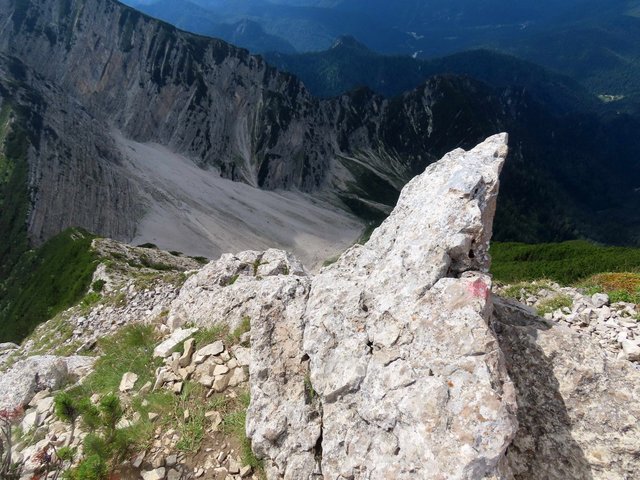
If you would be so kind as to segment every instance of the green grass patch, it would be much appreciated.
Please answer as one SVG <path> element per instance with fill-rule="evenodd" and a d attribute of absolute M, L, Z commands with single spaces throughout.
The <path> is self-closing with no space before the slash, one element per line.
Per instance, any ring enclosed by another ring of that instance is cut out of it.
<path fill-rule="evenodd" d="M 566 295 L 560 294 L 548 299 L 544 300 L 538 305 L 537 312 L 539 316 L 543 316 L 548 313 L 551 313 L 558 310 L 565 308 L 571 308 L 573 304 L 572 298 Z"/>
<path fill-rule="evenodd" d="M 74 341 L 68 343 L 53 350 L 53 354 L 57 356 L 61 356 L 65 357 L 73 355 L 83 346 L 83 342 L 79 341 Z"/>
<path fill-rule="evenodd" d="M 101 356 L 96 362 L 93 373 L 83 382 L 82 388 L 89 393 L 107 394 L 111 392 L 117 392 L 123 375 L 128 372 L 132 372 L 138 375 L 138 379 L 134 388 L 139 388 L 147 382 L 155 380 L 155 368 L 161 365 L 161 360 L 153 358 L 153 351 L 159 339 L 154 331 L 154 327 L 149 325 L 132 325 L 123 328 L 113 336 L 99 340 L 98 345 Z"/>
<path fill-rule="evenodd" d="M 565 285 L 577 283 L 595 274 L 606 272 L 640 272 L 640 248 L 599 246 L 589 242 L 577 240 L 562 243 L 548 244 L 492 243 L 491 252 L 493 261 L 491 270 L 496 280 L 505 283 L 509 283 L 542 279 L 553 280 Z"/>
<path fill-rule="evenodd" d="M 195 341 L 195 348 L 196 350 L 219 340 L 224 340 L 229 337 L 228 328 L 225 326 L 214 326 L 209 328 L 200 328 L 192 337 Z M 182 354 L 184 351 L 184 342 L 180 342 L 172 351 Z"/>
<path fill-rule="evenodd" d="M 147 268 L 160 271 L 170 271 L 175 269 L 170 265 L 159 262 L 154 261 L 145 255 L 144 254 L 140 256 L 140 261 L 141 265 Z"/>
<path fill-rule="evenodd" d="M 250 397 L 248 392 L 244 392 L 239 395 L 233 408 L 228 410 L 223 416 L 222 429 L 223 433 L 234 436 L 240 443 L 240 454 L 243 465 L 251 465 L 258 475 L 262 475 L 264 468 L 263 461 L 257 458 L 253 452 L 251 446 L 251 442 L 246 435 L 246 414 L 250 401 Z"/>
<path fill-rule="evenodd" d="M 240 325 L 232 332 L 229 333 L 226 337 L 227 345 L 236 344 L 240 342 L 240 338 L 246 333 L 249 332 L 251 327 L 250 323 L 251 321 L 249 316 L 244 316 L 242 320 Z"/>
<path fill-rule="evenodd" d="M 153 357 L 153 351 L 159 339 L 151 325 L 130 325 L 119 330 L 115 335 L 99 340 L 98 346 L 101 356 L 95 363 L 94 370 L 83 382 L 80 386 L 75 387 L 65 394 L 85 405 L 86 399 L 97 393 L 101 398 L 101 402 L 106 401 L 118 394 L 119 386 L 123 375 L 129 371 L 139 375 L 133 391 L 138 390 L 146 383 L 155 381 L 155 370 L 163 362 Z M 123 415 L 129 416 L 134 412 L 140 413 L 140 420 L 130 427 L 117 429 L 111 428 L 106 430 L 107 434 L 99 438 L 89 439 L 93 442 L 87 458 L 93 453 L 104 459 L 112 458 L 120 462 L 125 452 L 141 451 L 150 447 L 154 436 L 154 431 L 158 424 L 151 422 L 148 417 L 148 412 L 156 412 L 160 417 L 164 425 L 173 425 L 173 420 L 176 410 L 176 395 L 166 391 L 160 391 L 134 396 L 129 403 L 122 405 Z M 86 409 L 81 412 L 84 424 L 94 423 L 95 411 Z M 118 415 L 115 425 L 122 415 Z"/>
<path fill-rule="evenodd" d="M 550 282 L 543 280 L 537 280 L 530 282 L 520 282 L 510 285 L 501 292 L 503 296 L 521 301 L 525 300 L 527 296 L 536 295 L 542 290 L 551 288 Z"/>
<path fill-rule="evenodd" d="M 90 285 L 93 273 L 98 264 L 97 255 L 91 248 L 92 241 L 95 237 L 87 232 L 77 229 L 69 229 L 46 242 L 40 249 L 24 254 L 7 279 L 0 286 L 0 341 L 20 341 L 30 334 L 37 325 L 53 317 L 61 311 L 74 305 L 84 297 Z"/>
<path fill-rule="evenodd" d="M 198 383 L 192 382 L 186 382 L 175 406 L 175 414 L 180 434 L 180 439 L 176 445 L 177 450 L 185 452 L 194 453 L 198 451 L 206 433 L 206 403 L 202 401 L 206 393 L 204 387 Z M 189 410 L 189 418 L 185 420 L 183 412 Z M 182 414 L 182 419 L 178 416 Z"/>
<path fill-rule="evenodd" d="M 67 312 L 62 312 L 49 321 L 41 325 L 32 332 L 27 339 L 33 341 L 32 347 L 30 349 L 30 355 L 36 355 L 49 354 L 55 350 L 65 350 L 60 346 L 73 336 L 73 326 L 69 321 Z"/>
<path fill-rule="evenodd" d="M 195 342 L 196 348 L 201 348 L 214 342 L 218 340 L 222 340 L 226 333 L 226 327 L 220 326 L 212 326 L 214 327 L 198 330 L 193 336 Z"/>
<path fill-rule="evenodd" d="M 625 272 L 623 273 L 604 273 L 591 276 L 582 282 L 580 286 L 584 288 L 586 292 L 590 294 L 599 293 L 607 293 L 612 303 L 621 302 L 640 304 L 640 273 L 633 273 Z"/>

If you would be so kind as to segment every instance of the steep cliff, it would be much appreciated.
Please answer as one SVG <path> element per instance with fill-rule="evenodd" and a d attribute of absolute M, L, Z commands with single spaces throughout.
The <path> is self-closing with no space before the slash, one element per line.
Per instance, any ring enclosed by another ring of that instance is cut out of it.
<path fill-rule="evenodd" d="M 140 142 L 157 142 L 193 160 L 197 165 L 214 167 L 224 177 L 265 188 L 292 188 L 329 195 L 333 202 L 343 199 L 355 212 L 379 218 L 395 201 L 399 190 L 420 168 L 436 158 L 440 151 L 438 129 L 450 129 L 451 112 L 433 113 L 449 91 L 471 87 L 457 80 L 436 79 L 411 95 L 392 103 L 365 91 L 326 102 L 315 100 L 295 77 L 277 72 L 258 57 L 222 42 L 181 32 L 110 0 L 44 2 L 3 0 L 0 6 L 0 44 L 4 52 L 20 60 L 42 80 L 42 86 L 57 92 L 59 115 L 78 123 L 65 130 L 64 140 L 75 146 L 67 152 L 70 161 L 92 163 L 96 156 L 82 144 L 86 141 L 103 145 L 100 157 L 110 156 L 113 164 L 118 155 L 109 143 L 110 129 L 119 129 L 124 136 Z M 118 238 L 129 238 L 140 212 L 127 207 L 128 196 L 96 195 L 70 188 L 58 188 L 58 200 L 64 207 L 52 202 L 46 218 L 60 218 L 68 224 L 78 224 Z M 85 218 L 85 211 L 101 206 L 114 212 L 127 213 L 118 226 Z M 461 135 L 449 135 L 446 144 L 473 142 L 491 126 L 473 121 L 478 127 Z M 45 225 L 34 220 L 30 233 L 37 241 L 60 228 L 55 219 Z M 470 102 L 466 109 L 472 115 L 497 108 L 480 99 Z M 49 166 L 51 176 L 64 176 L 77 185 L 83 178 L 80 173 L 63 172 L 53 164 Z M 46 181 L 31 174 L 30 182 L 40 188 Z M 82 111 L 79 116 L 65 105 L 72 104 Z M 406 114 L 406 119 L 396 128 L 397 116 Z M 96 189 L 110 183 L 101 178 Z M 66 122 L 52 113 L 52 121 Z M 34 215 L 45 218 L 36 207 Z M 95 125 L 97 133 L 84 125 Z M 81 130 L 84 138 L 74 139 Z M 93 119 L 91 124 L 81 117 Z"/>

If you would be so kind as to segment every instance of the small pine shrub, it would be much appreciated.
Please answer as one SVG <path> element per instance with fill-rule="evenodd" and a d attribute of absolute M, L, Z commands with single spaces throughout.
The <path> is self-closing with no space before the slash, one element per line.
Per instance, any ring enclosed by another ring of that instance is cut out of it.
<path fill-rule="evenodd" d="M 77 467 L 71 469 L 67 472 L 66 477 L 69 480 L 104 480 L 108 478 L 108 466 L 104 459 L 98 455 L 93 454 L 87 457 L 79 463 Z"/>
<path fill-rule="evenodd" d="M 102 292 L 106 284 L 105 280 L 100 279 L 93 282 L 92 286 L 92 290 L 95 292 L 100 293 Z"/>
<path fill-rule="evenodd" d="M 130 431 L 117 428 L 118 422 L 123 418 L 123 410 L 119 397 L 111 393 L 104 396 L 96 408 L 87 397 L 81 396 L 82 392 L 77 391 L 75 395 L 69 392 L 61 392 L 55 398 L 54 402 L 56 415 L 62 420 L 72 425 L 72 439 L 77 419 L 81 417 L 84 424 L 89 431 L 83 441 L 83 458 L 75 469 L 68 470 L 68 480 L 103 480 L 107 477 L 109 466 L 113 467 L 124 459 L 132 443 Z M 76 453 L 70 450 L 64 453 L 65 457 L 73 457 Z"/>
<path fill-rule="evenodd" d="M 206 257 L 200 256 L 190 256 L 189 258 L 193 259 L 194 260 L 201 265 L 205 265 L 210 262 L 209 261 Z"/>

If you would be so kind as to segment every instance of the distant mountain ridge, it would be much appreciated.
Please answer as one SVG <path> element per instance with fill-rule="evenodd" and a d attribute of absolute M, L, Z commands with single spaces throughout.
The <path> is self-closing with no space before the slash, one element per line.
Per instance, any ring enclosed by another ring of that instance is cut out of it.
<path fill-rule="evenodd" d="M 140 9 L 149 15 L 194 33 L 222 39 L 228 42 L 255 52 L 268 51 L 295 52 L 295 48 L 287 41 L 280 37 L 267 34 L 259 24 L 246 18 L 231 22 L 221 22 L 219 16 L 213 12 L 193 2 L 186 0 L 161 0 L 147 5 L 141 5 Z"/>
<path fill-rule="evenodd" d="M 545 66 L 579 81 L 595 95 L 634 95 L 640 93 L 640 0 L 571 0 L 551 1 L 455 0 L 398 0 L 391 2 L 386 0 L 296 1 L 250 0 L 239 2 L 197 0 L 199 11 L 205 9 L 222 22 L 233 24 L 245 18 L 256 23 L 270 36 L 285 39 L 299 52 L 320 51 L 330 48 L 335 38 L 350 34 L 375 51 L 386 54 L 414 56 L 421 59 L 439 57 L 471 49 L 486 48 L 501 51 Z M 163 7 L 164 0 L 126 0 L 133 6 L 176 24 L 175 16 L 169 13 L 172 8 Z M 201 33 L 198 29 L 200 17 L 191 21 L 180 21 L 180 27 Z M 245 36 L 243 45 L 258 53 L 268 52 L 267 43 L 250 45 Z M 292 53 L 275 47 L 274 51 Z"/>
<path fill-rule="evenodd" d="M 576 81 L 515 57 L 488 50 L 473 50 L 431 60 L 421 60 L 403 56 L 387 56 L 375 53 L 351 36 L 338 38 L 330 49 L 322 52 L 299 54 L 288 54 L 269 52 L 263 55 L 266 60 L 281 70 L 289 72 L 301 78 L 313 94 L 323 97 L 335 96 L 357 87 L 366 86 L 385 96 L 393 96 L 417 87 L 431 76 L 441 74 L 467 75 L 495 87 L 519 86 L 526 88 L 536 100 L 562 112 L 574 110 L 598 108 L 600 102 Z"/>

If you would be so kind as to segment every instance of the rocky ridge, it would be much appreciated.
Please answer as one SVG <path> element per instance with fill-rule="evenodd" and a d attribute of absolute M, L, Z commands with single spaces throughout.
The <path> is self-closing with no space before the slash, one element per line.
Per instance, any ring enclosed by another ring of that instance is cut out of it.
<path fill-rule="evenodd" d="M 160 362 L 151 379 L 143 383 L 132 370 L 119 377 L 118 391 L 125 404 L 153 389 L 181 398 L 196 384 L 202 388 L 202 400 L 219 397 L 233 403 L 249 389 L 251 401 L 246 412 L 246 432 L 268 478 L 415 478 L 630 479 L 638 476 L 640 372 L 630 357 L 597 338 L 598 322 L 607 300 L 577 292 L 567 314 L 559 307 L 542 318 L 522 303 L 491 295 L 488 250 L 500 170 L 506 154 L 506 135 L 497 135 L 470 151 L 455 150 L 414 180 L 404 190 L 396 210 L 365 245 L 352 247 L 333 265 L 312 276 L 289 254 L 274 250 L 227 255 L 197 270 L 179 287 L 166 312 L 150 322 L 159 336 L 154 351 Z M 226 414 L 218 407 L 207 410 L 207 427 L 212 439 L 197 455 L 176 453 L 182 431 L 156 429 L 150 449 L 128 460 L 130 478 L 231 478 L 261 474 L 237 458 L 238 446 L 228 437 Z M 608 322 L 615 321 L 635 341 L 635 326 L 625 326 L 627 306 L 613 304 Z M 542 309 L 543 298 L 560 294 L 525 291 L 523 300 Z M 194 403 L 178 411 L 185 422 L 196 414 Z M 52 421 L 44 420 L 44 438 L 51 442 Z M 128 408 L 125 418 L 134 425 L 140 420 Z M 588 328 L 564 318 L 590 319 Z M 35 401 L 27 413 L 31 422 L 38 407 Z"/>
<path fill-rule="evenodd" d="M 36 328 L 19 349 L 17 345 L 8 344 L 0 350 L 0 367 L 4 363 L 12 363 L 30 355 L 49 354 L 81 354 L 93 351 L 98 339 L 112 334 L 126 325 L 151 323 L 168 314 L 171 304 L 178 294 L 189 273 L 201 268 L 203 264 L 192 258 L 173 254 L 152 248 L 133 247 L 108 239 L 97 238 L 93 241 L 92 248 L 100 259 L 93 276 L 92 287 L 80 304 L 62 312 L 52 319 Z"/>

